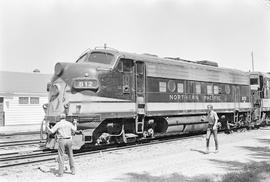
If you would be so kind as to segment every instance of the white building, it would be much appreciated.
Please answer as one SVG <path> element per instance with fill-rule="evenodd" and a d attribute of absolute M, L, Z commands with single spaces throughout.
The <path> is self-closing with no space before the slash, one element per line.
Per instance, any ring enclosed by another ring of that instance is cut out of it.
<path fill-rule="evenodd" d="M 38 73 L 24 73 L 14 72 L 0 71 L 0 126 L 18 125 L 31 124 L 40 124 L 44 116 L 44 112 L 42 106 L 43 104 L 48 102 L 48 95 L 46 90 L 47 88 L 47 83 L 50 82 L 51 75 Z"/>

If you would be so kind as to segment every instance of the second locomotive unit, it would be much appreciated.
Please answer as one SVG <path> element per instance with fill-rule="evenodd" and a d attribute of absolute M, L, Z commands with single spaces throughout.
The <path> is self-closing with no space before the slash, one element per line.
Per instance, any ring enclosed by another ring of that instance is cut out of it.
<path fill-rule="evenodd" d="M 52 80 L 47 86 L 49 94 L 49 101 L 44 107 L 46 115 L 44 120 L 52 126 L 59 120 L 58 116 L 62 113 L 67 114 L 67 120 L 78 120 L 78 130 L 73 138 L 74 148 L 79 149 L 85 144 L 96 145 L 116 142 L 125 143 L 131 140 L 190 132 L 202 131 L 206 130 L 207 122 L 203 120 L 208 104 L 212 104 L 215 110 L 222 119 L 236 121 L 240 119 L 251 120 L 251 110 L 253 106 L 251 94 L 249 73 L 232 69 L 219 68 L 216 63 L 207 61 L 193 62 L 176 58 L 160 58 L 154 55 L 127 53 L 105 48 L 86 51 L 75 63 L 56 63 Z M 50 135 L 47 138 L 47 148 L 54 148 L 54 136 Z"/>

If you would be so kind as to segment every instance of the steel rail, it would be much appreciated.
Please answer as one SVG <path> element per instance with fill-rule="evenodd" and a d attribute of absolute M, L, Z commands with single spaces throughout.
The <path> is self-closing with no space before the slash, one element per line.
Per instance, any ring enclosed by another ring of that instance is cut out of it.
<path fill-rule="evenodd" d="M 118 146 L 110 148 L 102 149 L 97 149 L 90 151 L 85 149 L 81 151 L 83 152 L 74 153 L 74 157 L 78 157 L 87 155 L 91 155 L 96 154 L 102 152 L 104 153 L 109 152 L 122 150 L 132 148 L 136 148 L 146 146 L 159 144 L 172 142 L 182 140 L 186 140 L 199 137 L 203 135 L 196 135 L 194 136 L 188 136 L 175 138 L 171 138 L 167 139 L 163 138 L 155 139 L 145 140 L 140 143 L 127 144 L 123 146 Z M 24 155 L 25 158 L 17 156 L 19 157 L 17 158 L 13 159 L 9 157 L 10 161 L 15 161 L 14 163 L 0 165 L 0 168 L 4 168 L 16 166 L 29 164 L 43 162 L 47 162 L 55 159 L 57 155 L 57 154 L 50 151 L 49 153 L 46 153 L 39 156 L 37 155 Z M 17 159 L 18 160 L 25 160 L 33 157 L 38 158 L 43 157 L 42 159 L 33 160 L 29 161 L 16 162 Z M 5 160 L 1 158 L 0 159 L 1 162 L 8 162 L 9 160 Z M 47 158 L 43 159 L 45 158 L 44 157 L 49 157 Z"/>
<path fill-rule="evenodd" d="M 28 145 L 37 144 L 41 144 L 45 142 L 45 139 L 44 141 L 37 139 L 35 140 L 27 140 L 17 141 L 5 142 L 1 142 L 0 144 L 0 148 L 9 147 L 15 146 Z"/>
<path fill-rule="evenodd" d="M 12 161 L 15 160 L 22 159 L 26 159 L 35 157 L 39 157 L 48 156 L 55 152 L 48 151 L 46 152 L 42 151 L 38 153 L 32 153 L 28 154 L 18 155 L 7 157 L 0 158 L 0 162 Z"/>
<path fill-rule="evenodd" d="M 14 143 L 27 142 L 40 141 L 40 139 L 33 139 L 29 140 L 22 140 L 8 141 L 0 142 L 0 145 L 5 144 Z M 44 141 L 45 141 L 45 140 L 44 139 Z"/>
<path fill-rule="evenodd" d="M 4 153 L 0 154 L 0 157 L 4 156 L 17 155 L 22 155 L 28 153 L 32 153 L 44 151 L 45 150 L 39 149 L 38 150 L 34 150 L 22 151 L 16 152 Z"/>

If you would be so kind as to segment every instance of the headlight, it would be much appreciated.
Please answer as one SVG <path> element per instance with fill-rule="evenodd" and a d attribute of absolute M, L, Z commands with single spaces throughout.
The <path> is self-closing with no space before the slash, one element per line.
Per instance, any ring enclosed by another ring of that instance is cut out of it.
<path fill-rule="evenodd" d="M 49 97 L 50 101 L 50 102 L 54 100 L 58 97 L 59 93 L 59 88 L 57 87 L 60 87 L 56 85 L 52 85 L 50 89 Z"/>
<path fill-rule="evenodd" d="M 42 108 L 43 106 L 43 110 L 45 113 L 45 115 L 48 108 L 48 103 L 44 104 L 43 104 Z"/>

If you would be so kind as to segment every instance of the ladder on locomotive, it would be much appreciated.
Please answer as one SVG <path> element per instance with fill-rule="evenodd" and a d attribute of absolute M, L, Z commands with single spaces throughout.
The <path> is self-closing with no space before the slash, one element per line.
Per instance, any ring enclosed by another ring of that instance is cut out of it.
<path fill-rule="evenodd" d="M 135 119 L 136 127 L 136 133 L 138 134 L 142 134 L 144 130 L 144 115 L 138 114 Z"/>
<path fill-rule="evenodd" d="M 146 71 L 145 70 L 145 66 L 144 62 L 138 61 L 136 61 L 135 64 L 135 79 L 136 85 L 135 83 L 136 89 L 136 112 L 135 125 L 135 129 L 137 134 L 142 134 L 144 130 L 144 126 L 145 110 L 145 75 Z"/>

